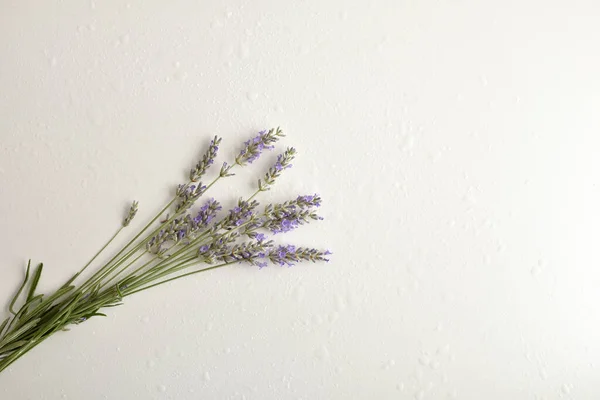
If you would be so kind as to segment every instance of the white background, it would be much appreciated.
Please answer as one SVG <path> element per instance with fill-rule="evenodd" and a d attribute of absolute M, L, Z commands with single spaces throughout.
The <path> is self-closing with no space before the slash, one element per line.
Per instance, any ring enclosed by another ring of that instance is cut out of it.
<path fill-rule="evenodd" d="M 52 290 L 78 270 L 116 229 L 130 200 L 140 200 L 140 212 L 126 238 L 166 202 L 214 133 L 224 137 L 219 162 L 234 157 L 242 142 L 262 128 L 280 125 L 289 135 L 279 146 L 295 145 L 300 156 L 265 201 L 318 192 L 324 197 L 323 220 L 280 239 L 333 250 L 332 263 L 265 269 L 237 266 L 190 278 L 130 298 L 125 306 L 55 336 L 0 375 L 0 399 L 62 399 L 596 399 L 600 397 L 599 227 L 600 41 L 600 6 L 597 1 L 356 0 L 252 1 L 41 1 L 0 0 L 0 293 L 4 307 L 18 285 L 28 258 L 46 263 L 42 289 Z M 255 180 L 274 161 L 274 152 L 211 193 L 226 204 L 252 191 Z"/>

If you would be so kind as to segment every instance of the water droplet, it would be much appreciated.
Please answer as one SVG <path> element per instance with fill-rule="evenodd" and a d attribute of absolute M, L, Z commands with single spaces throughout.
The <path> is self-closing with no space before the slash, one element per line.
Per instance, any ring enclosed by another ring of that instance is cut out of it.
<path fill-rule="evenodd" d="M 158 391 L 162 393 L 166 392 L 167 389 L 165 385 L 159 385 L 157 389 Z"/>
<path fill-rule="evenodd" d="M 440 362 L 436 360 L 432 362 L 431 361 L 430 367 L 434 370 L 435 370 L 439 369 L 441 364 L 440 363 Z"/>
<path fill-rule="evenodd" d="M 252 102 L 255 102 L 258 98 L 258 94 L 254 92 L 248 92 L 247 95 L 247 99 Z"/>
<path fill-rule="evenodd" d="M 320 361 L 324 361 L 329 358 L 329 352 L 328 348 L 324 345 L 320 346 L 315 352 L 315 358 Z"/>
<path fill-rule="evenodd" d="M 329 323 L 333 323 L 337 321 L 339 317 L 339 313 L 337 312 L 331 312 L 328 317 Z"/>
<path fill-rule="evenodd" d="M 415 137 L 412 135 L 406 135 L 401 146 L 401 150 L 405 152 L 410 152 L 413 150 L 415 143 Z"/>
<path fill-rule="evenodd" d="M 425 395 L 425 391 L 423 390 L 419 390 L 416 394 L 415 392 L 414 398 L 417 400 L 421 400 L 423 399 Z"/>
<path fill-rule="evenodd" d="M 56 57 L 52 57 L 50 60 L 50 64 L 53 68 L 54 67 L 57 65 L 57 61 Z"/>
<path fill-rule="evenodd" d="M 402 382 L 401 382 L 396 385 L 396 390 L 400 391 L 404 391 L 405 387 L 404 383 Z"/>
<path fill-rule="evenodd" d="M 187 80 L 188 75 L 186 72 L 178 71 L 173 74 L 173 79 L 177 81 L 183 81 Z"/>
<path fill-rule="evenodd" d="M 148 316 L 143 316 L 142 318 L 142 322 L 145 323 L 149 323 L 150 321 L 150 317 Z"/>
<path fill-rule="evenodd" d="M 206 325 L 206 329 L 207 331 L 211 331 L 213 329 L 214 325 L 212 322 L 208 322 Z"/>
<path fill-rule="evenodd" d="M 539 372 L 540 373 L 540 377 L 542 380 L 546 380 L 548 379 L 548 375 L 547 371 L 543 368 L 541 368 Z"/>
<path fill-rule="evenodd" d="M 147 367 L 150 368 L 151 368 L 155 367 L 156 363 L 154 362 L 156 361 L 150 360 L 148 361 L 147 362 Z"/>
<path fill-rule="evenodd" d="M 231 353 L 231 349 L 229 348 L 225 348 L 224 351 L 225 354 L 229 354 Z"/>
<path fill-rule="evenodd" d="M 214 29 L 220 28 L 223 27 L 223 22 L 221 20 L 217 19 L 216 19 L 211 23 L 211 27 Z"/>
<path fill-rule="evenodd" d="M 205 382 L 207 382 L 211 380 L 211 377 L 209 372 L 207 370 L 204 374 L 203 378 Z"/>
<path fill-rule="evenodd" d="M 567 395 L 570 394 L 571 390 L 571 385 L 565 384 L 563 384 L 561 388 L 562 393 Z"/>
<path fill-rule="evenodd" d="M 424 366 L 428 366 L 429 365 L 431 361 L 428 355 L 422 355 L 419 359 L 419 363 Z"/>

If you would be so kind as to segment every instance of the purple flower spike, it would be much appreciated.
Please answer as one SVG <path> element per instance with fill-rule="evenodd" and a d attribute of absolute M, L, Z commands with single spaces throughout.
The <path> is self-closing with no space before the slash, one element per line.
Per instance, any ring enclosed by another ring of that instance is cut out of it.
<path fill-rule="evenodd" d="M 277 130 L 273 129 L 259 132 L 257 136 L 245 142 L 244 147 L 236 158 L 236 164 L 241 165 L 245 165 L 253 162 L 260 157 L 260 156 L 265 149 L 269 150 L 274 148 L 273 144 L 281 137 L 284 136 L 281 130 L 278 127 Z"/>
<path fill-rule="evenodd" d="M 222 139 L 216 136 L 211 141 L 208 149 L 205 153 L 202 158 L 190 172 L 189 179 L 194 182 L 200 179 L 205 173 L 210 166 L 214 163 L 214 159 L 216 158 L 220 143 Z"/>

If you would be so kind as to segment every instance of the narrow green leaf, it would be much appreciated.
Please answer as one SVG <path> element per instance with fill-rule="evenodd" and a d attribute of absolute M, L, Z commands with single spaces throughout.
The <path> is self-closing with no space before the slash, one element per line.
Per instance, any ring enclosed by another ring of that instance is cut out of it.
<path fill-rule="evenodd" d="M 33 278 L 27 298 L 28 303 L 34 296 L 35 292 L 35 291 L 39 282 L 43 268 L 43 263 L 40 263 L 36 269 L 34 273 Z"/>
<path fill-rule="evenodd" d="M 81 274 L 78 272 L 61 287 L 61 289 L 70 286 L 73 281 Z"/>
<path fill-rule="evenodd" d="M 123 298 L 123 295 L 120 290 L 119 284 L 118 283 L 116 285 L 115 284 L 116 290 L 118 294 L 121 299 Z"/>
<path fill-rule="evenodd" d="M 12 300 L 10 304 L 9 309 L 12 314 L 16 315 L 16 313 L 13 308 L 17 300 L 24 288 L 29 278 L 31 260 L 29 260 L 26 272 L 26 275 L 24 280 L 21 286 L 16 294 Z"/>
<path fill-rule="evenodd" d="M 4 354 L 11 351 L 16 349 L 28 343 L 28 341 L 26 340 L 21 340 L 8 345 L 0 350 L 0 354 Z"/>
<path fill-rule="evenodd" d="M 37 324 L 40 320 L 40 318 L 38 318 L 33 320 L 26 324 L 16 331 L 6 335 L 0 343 L 0 347 L 7 343 L 10 343 L 12 340 L 17 338 L 31 328 Z"/>
<path fill-rule="evenodd" d="M 42 294 L 38 294 L 40 295 L 35 296 L 30 299 L 23 305 L 22 310 L 22 317 L 25 317 L 30 307 L 32 307 L 35 302 L 42 299 L 44 295 Z M 21 311 L 21 309 L 19 312 L 20 315 Z"/>
<path fill-rule="evenodd" d="M 4 321 L 0 326 L 0 338 L 2 335 L 2 333 L 4 329 L 10 320 L 10 317 L 7 317 Z"/>
<path fill-rule="evenodd" d="M 123 305 L 125 303 L 117 303 L 113 304 L 107 304 L 102 306 L 102 308 L 109 307 L 115 307 Z"/>

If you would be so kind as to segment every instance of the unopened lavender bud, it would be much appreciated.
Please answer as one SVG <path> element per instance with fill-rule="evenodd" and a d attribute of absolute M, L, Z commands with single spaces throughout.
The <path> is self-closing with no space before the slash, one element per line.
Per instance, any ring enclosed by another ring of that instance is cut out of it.
<path fill-rule="evenodd" d="M 128 214 L 125 218 L 122 223 L 123 227 L 127 227 L 133 219 L 137 213 L 138 209 L 138 203 L 137 201 L 133 201 L 128 213 Z"/>
<path fill-rule="evenodd" d="M 211 142 L 208 149 L 201 160 L 196 164 L 195 168 L 191 169 L 189 177 L 190 181 L 194 182 L 201 178 L 210 166 L 214 163 L 214 159 L 216 158 L 220 143 L 222 139 L 216 136 L 215 136 Z"/>

